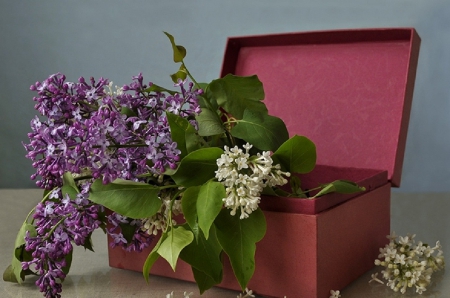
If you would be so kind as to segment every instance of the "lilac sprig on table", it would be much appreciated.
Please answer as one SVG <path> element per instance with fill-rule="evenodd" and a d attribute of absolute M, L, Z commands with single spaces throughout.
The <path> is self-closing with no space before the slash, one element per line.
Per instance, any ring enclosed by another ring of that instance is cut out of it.
<path fill-rule="evenodd" d="M 378 257 L 375 261 L 375 265 L 380 266 L 385 268 L 381 271 L 383 277 L 386 281 L 386 285 L 396 292 L 400 291 L 403 295 L 408 289 L 414 287 L 417 294 L 422 294 L 431 283 L 431 277 L 434 272 L 444 269 L 445 263 L 441 244 L 438 240 L 435 246 L 431 246 L 420 241 L 416 243 L 414 239 L 416 235 L 398 236 L 393 233 L 387 236 L 390 241 L 384 248 L 380 248 L 380 253 Z M 371 280 L 385 285 L 383 281 L 377 278 L 377 274 L 373 274 Z"/>

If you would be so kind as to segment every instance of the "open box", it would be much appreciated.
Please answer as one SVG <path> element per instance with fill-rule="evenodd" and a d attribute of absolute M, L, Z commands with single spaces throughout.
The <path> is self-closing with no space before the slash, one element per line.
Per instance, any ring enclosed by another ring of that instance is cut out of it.
<path fill-rule="evenodd" d="M 390 186 L 399 186 L 420 43 L 420 39 L 414 29 L 408 28 L 327 31 L 228 38 L 221 76 L 230 73 L 243 76 L 256 74 L 263 83 L 266 96 L 264 101 L 270 113 L 284 120 L 291 135 L 303 135 L 311 139 L 317 146 L 317 166 L 312 172 L 301 177 L 303 186 L 307 188 L 338 179 L 352 180 L 367 188 L 364 193 L 345 195 L 334 194 L 311 200 L 295 198 L 263 197 L 260 205 L 266 215 L 267 233 L 263 240 L 257 244 L 255 274 L 247 286 L 258 294 L 274 297 L 328 297 L 331 289 L 341 289 L 372 267 L 381 247 L 387 243 L 386 235 L 390 234 Z M 110 266 L 140 271 L 151 248 L 142 253 L 126 252 L 120 248 L 109 248 Z M 193 275 L 189 266 L 180 260 L 175 273 L 165 261 L 160 259 L 153 265 L 152 274 L 193 281 Z M 225 257 L 224 276 L 220 287 L 241 290 Z"/>

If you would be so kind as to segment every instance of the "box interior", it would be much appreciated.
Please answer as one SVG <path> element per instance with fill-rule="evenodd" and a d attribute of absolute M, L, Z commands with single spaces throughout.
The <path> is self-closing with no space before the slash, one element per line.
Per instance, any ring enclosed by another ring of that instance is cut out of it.
<path fill-rule="evenodd" d="M 387 170 L 389 179 L 394 186 L 399 186 L 413 89 L 415 72 L 418 55 L 419 38 L 413 29 L 373 29 L 296 33 L 258 36 L 232 37 L 228 39 L 221 75 L 224 76 L 229 73 L 242 76 L 257 75 L 264 85 L 266 103 L 270 114 L 281 118 L 286 124 L 291 135 L 302 135 L 311 139 L 317 146 L 318 164 L 333 166 Z"/>

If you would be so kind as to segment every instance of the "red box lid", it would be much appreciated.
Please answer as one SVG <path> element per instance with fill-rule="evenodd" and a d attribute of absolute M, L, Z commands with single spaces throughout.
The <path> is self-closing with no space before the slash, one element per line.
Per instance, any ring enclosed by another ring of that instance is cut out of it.
<path fill-rule="evenodd" d="M 264 101 L 270 113 L 284 120 L 291 135 L 297 134 L 309 137 L 317 146 L 317 164 L 333 166 L 378 169 L 388 171 L 388 178 L 394 186 L 399 186 L 400 181 L 420 43 L 420 39 L 414 28 L 395 28 L 391 29 L 366 29 L 308 32 L 253 36 L 229 37 L 227 43 L 222 67 L 221 76 L 231 73 L 237 75 L 244 76 L 256 74 L 263 83 L 266 97 Z"/>

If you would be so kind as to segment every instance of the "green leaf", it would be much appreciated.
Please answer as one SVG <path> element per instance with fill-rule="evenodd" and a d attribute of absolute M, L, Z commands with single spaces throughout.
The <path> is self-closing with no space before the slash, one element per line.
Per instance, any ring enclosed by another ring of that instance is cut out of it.
<path fill-rule="evenodd" d="M 212 111 L 217 111 L 219 107 L 217 102 L 215 98 L 212 97 L 213 93 L 208 90 L 209 88 L 209 83 L 199 83 L 199 87 L 203 90 L 203 94 L 200 96 L 198 96 L 199 100 L 199 104 L 202 109 L 208 109 Z"/>
<path fill-rule="evenodd" d="M 207 240 L 202 232 L 199 233 L 198 241 L 193 241 L 181 251 L 180 258 L 194 268 L 211 277 L 215 284 L 221 283 L 222 278 L 223 266 L 221 256 L 222 248 L 217 240 L 216 233 L 214 226 L 211 226 L 210 236 Z"/>
<path fill-rule="evenodd" d="M 22 270 L 21 261 L 31 261 L 32 259 L 31 254 L 25 250 L 25 237 L 28 231 L 30 237 L 35 237 L 37 234 L 36 230 L 34 226 L 25 222 L 24 222 L 18 232 L 16 237 L 13 255 L 11 263 L 5 271 L 3 275 L 4 280 L 7 281 L 21 283 L 24 279 L 27 272 Z"/>
<path fill-rule="evenodd" d="M 174 83 L 178 83 L 178 81 L 180 78 L 183 82 L 186 79 L 187 75 L 187 71 L 185 66 L 184 63 L 182 63 L 178 71 L 170 76 L 172 80 Z"/>
<path fill-rule="evenodd" d="M 287 197 L 291 197 L 292 195 L 292 194 L 280 188 L 278 188 L 266 186 L 263 190 L 262 194 L 264 195 L 271 196 Z"/>
<path fill-rule="evenodd" d="M 197 133 L 194 127 L 190 124 L 188 120 L 172 113 L 166 111 L 166 115 L 170 126 L 172 140 L 177 143 L 177 147 L 181 152 L 180 157 L 182 158 L 191 152 L 195 150 L 200 148 L 201 142 L 200 138 Z"/>
<path fill-rule="evenodd" d="M 223 123 L 215 112 L 208 109 L 202 109 L 202 112 L 197 116 L 196 117 L 197 123 L 198 121 L 199 129 L 198 134 L 201 136 L 209 136 L 221 134 L 225 132 L 225 130 L 223 126 Z"/>
<path fill-rule="evenodd" d="M 253 274 L 255 269 L 255 259 L 256 243 L 264 237 L 266 230 L 266 221 L 263 213 L 260 208 L 251 213 L 249 217 L 241 220 L 238 214 L 231 216 L 228 209 L 222 209 L 215 222 L 217 238 L 223 249 L 229 257 L 234 273 L 243 291 L 246 287 Z"/>
<path fill-rule="evenodd" d="M 159 189 L 158 187 L 144 183 L 135 182 L 131 181 L 118 179 L 106 185 L 102 183 L 101 179 L 98 179 L 92 184 L 89 199 L 95 203 L 102 205 L 111 210 L 125 216 L 136 219 L 144 218 L 153 216 L 160 209 L 161 201 L 158 197 Z"/>
<path fill-rule="evenodd" d="M 19 281 L 16 277 L 15 272 L 14 274 L 14 269 L 13 265 L 9 265 L 5 270 L 3 274 L 3 280 L 9 282 L 19 283 Z"/>
<path fill-rule="evenodd" d="M 142 270 L 144 278 L 148 284 L 149 278 L 149 276 L 151 268 L 156 261 L 160 256 L 157 252 L 161 244 L 167 237 L 167 233 L 163 233 L 159 239 L 155 246 L 149 254 L 146 259 L 143 266 L 143 270 Z"/>
<path fill-rule="evenodd" d="M 221 182 L 210 181 L 205 184 L 201 186 L 197 201 L 197 205 L 198 223 L 200 228 L 204 234 L 207 240 L 209 236 L 209 231 L 213 222 L 221 210 L 223 205 L 223 199 L 226 195 L 225 187 Z"/>
<path fill-rule="evenodd" d="M 191 267 L 193 272 L 194 278 L 199 289 L 200 295 L 202 295 L 205 291 L 218 284 L 212 277 L 199 270 L 194 267 Z"/>
<path fill-rule="evenodd" d="M 201 186 L 194 186 L 188 188 L 185 190 L 181 199 L 181 205 L 184 217 L 186 221 L 194 235 L 196 239 L 198 239 L 199 231 L 198 223 L 197 218 L 197 201 L 198 195 L 200 191 Z"/>
<path fill-rule="evenodd" d="M 296 197 L 305 198 L 307 197 L 301 187 L 301 182 L 299 177 L 295 175 L 292 175 L 289 180 L 290 180 L 290 183 L 292 191 L 292 196 Z"/>
<path fill-rule="evenodd" d="M 79 190 L 74 180 L 72 173 L 68 172 L 65 172 L 63 175 L 63 185 L 61 189 L 63 195 L 68 194 L 71 199 L 74 200 L 79 192 Z"/>
<path fill-rule="evenodd" d="M 244 112 L 243 119 L 238 121 L 236 125 L 232 128 L 231 133 L 234 137 L 242 139 L 259 149 L 262 150 L 274 151 L 278 149 L 280 145 L 284 143 L 289 137 L 287 129 L 284 123 L 280 118 L 247 109 Z"/>
<path fill-rule="evenodd" d="M 89 250 L 93 252 L 94 252 L 92 238 L 91 239 L 92 233 L 87 237 L 86 237 L 85 241 L 82 246 L 87 250 Z"/>
<path fill-rule="evenodd" d="M 186 55 L 186 50 L 183 46 L 177 45 L 175 43 L 174 38 L 173 36 L 166 32 L 164 32 L 169 39 L 172 45 L 173 53 L 173 58 L 174 62 L 179 63 L 177 62 L 182 62 L 184 58 Z"/>
<path fill-rule="evenodd" d="M 335 192 L 345 194 L 355 193 L 358 192 L 365 191 L 365 187 L 362 187 L 351 181 L 345 180 L 337 180 L 330 183 L 322 185 L 323 189 L 319 191 L 314 197 L 318 197 L 326 194 Z"/>
<path fill-rule="evenodd" d="M 186 187 L 201 185 L 203 184 L 215 176 L 215 172 L 218 168 L 216 161 L 223 153 L 222 149 L 215 147 L 208 148 L 202 148 L 190 153 L 182 159 L 175 174 L 171 175 L 176 184 Z"/>
<path fill-rule="evenodd" d="M 37 236 L 37 232 L 34 225 L 32 225 L 26 222 L 24 222 L 21 227 L 16 237 L 15 243 L 15 247 L 16 249 L 22 246 L 23 245 L 25 245 L 25 237 L 28 231 L 30 237 L 35 237 Z M 17 258 L 22 261 L 23 259 L 16 253 Z M 20 253 L 20 256 L 22 256 L 22 253 Z"/>
<path fill-rule="evenodd" d="M 316 162 L 316 148 L 314 143 L 306 137 L 302 136 L 295 135 L 280 146 L 275 152 L 272 156 L 272 158 L 275 164 L 280 164 L 283 170 L 288 171 L 292 173 L 307 173 L 314 169 Z"/>
<path fill-rule="evenodd" d="M 135 112 L 131 109 L 127 107 L 122 107 L 121 110 L 121 114 L 125 115 L 129 117 L 137 116 Z"/>
<path fill-rule="evenodd" d="M 167 234 L 167 238 L 163 241 L 157 251 L 158 254 L 166 260 L 175 272 L 178 257 L 183 248 L 193 242 L 194 236 L 192 232 L 188 230 L 181 226 L 179 226 L 169 230 Z"/>
<path fill-rule="evenodd" d="M 123 236 L 127 242 L 127 243 L 131 243 L 136 231 L 136 226 L 133 226 L 129 223 L 120 223 L 119 225 L 121 229 L 121 234 L 122 232 Z"/>
<path fill-rule="evenodd" d="M 171 90 L 170 90 L 160 86 L 152 83 L 149 87 L 143 90 L 143 92 L 149 93 L 154 92 L 163 93 L 161 92 L 166 92 L 172 95 L 173 95 L 179 92 Z"/>
<path fill-rule="evenodd" d="M 209 85 L 206 91 L 206 96 L 209 98 L 214 98 L 218 105 L 224 108 L 229 114 L 238 119 L 242 119 L 245 110 L 247 109 L 263 113 L 267 113 L 267 109 L 264 103 L 261 102 L 265 97 L 263 86 L 261 82 L 256 75 L 243 77 L 229 74 L 223 78 L 213 80 Z"/>
<path fill-rule="evenodd" d="M 68 172 L 65 172 L 63 175 L 63 185 L 70 186 L 75 189 L 79 189 L 78 188 L 74 179 L 72 173 Z"/>

